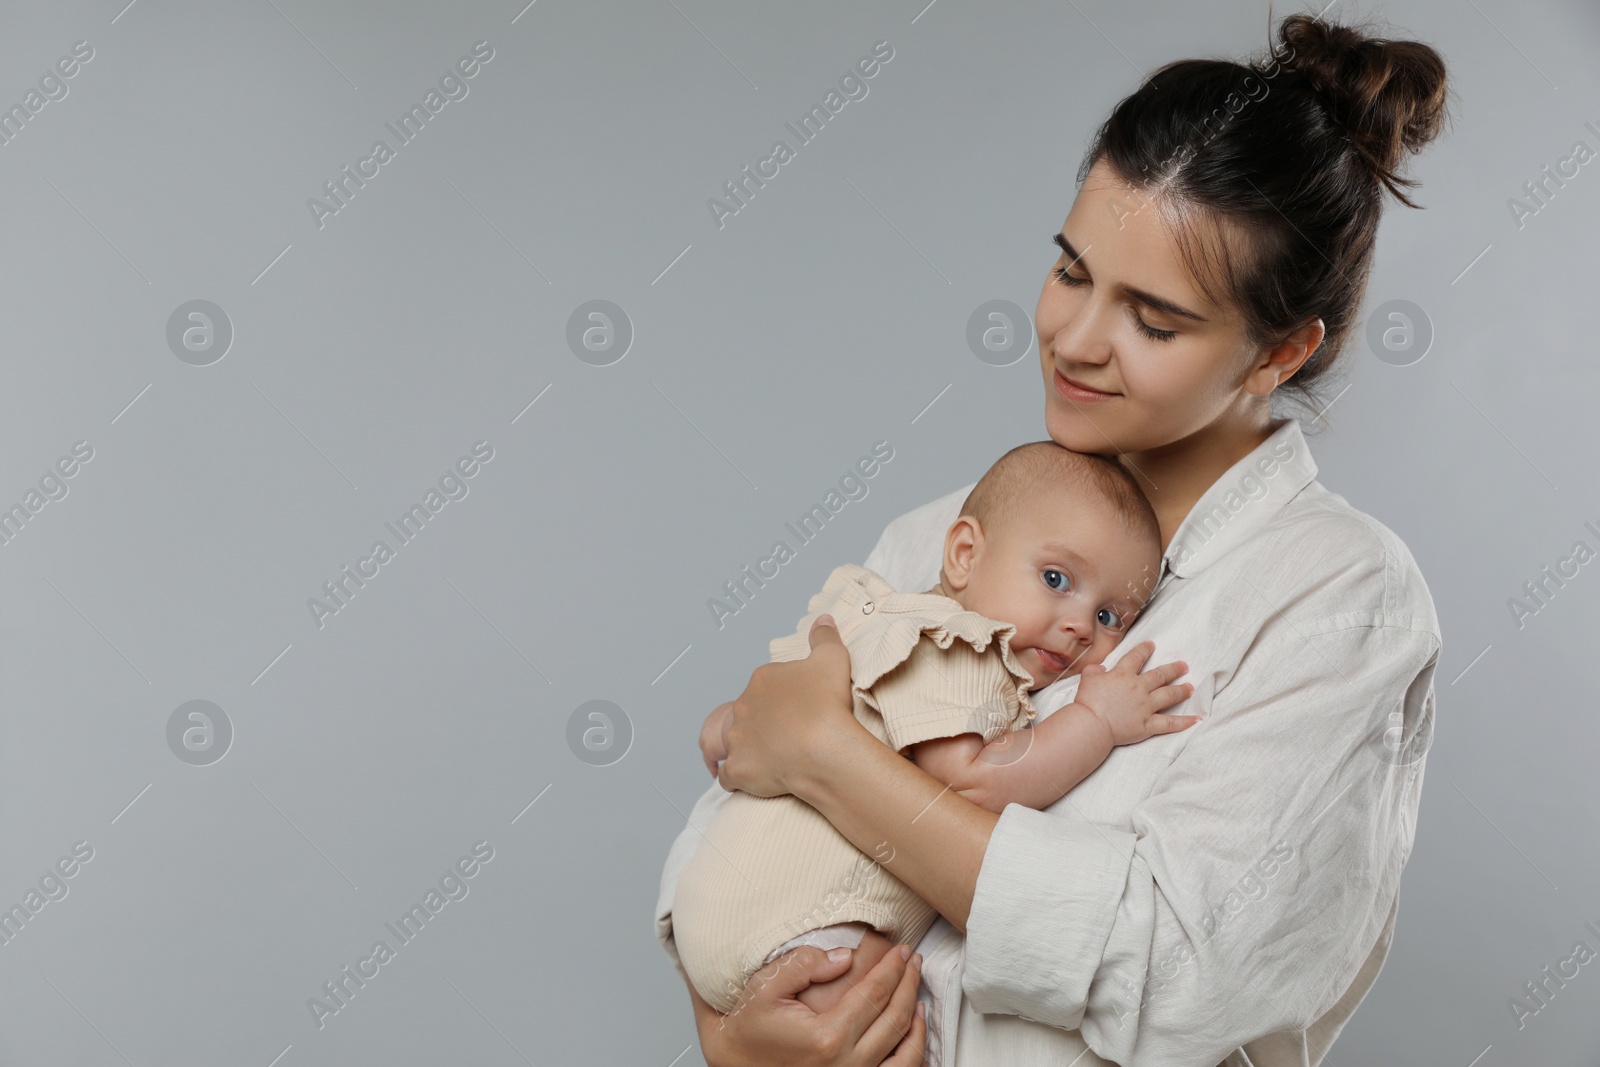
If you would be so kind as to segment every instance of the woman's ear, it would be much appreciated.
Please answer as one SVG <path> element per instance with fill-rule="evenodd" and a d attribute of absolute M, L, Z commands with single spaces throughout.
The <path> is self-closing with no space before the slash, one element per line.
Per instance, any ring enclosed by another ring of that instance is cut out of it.
<path fill-rule="evenodd" d="M 962 515 L 956 520 L 947 532 L 943 561 L 943 580 L 952 592 L 964 589 L 970 580 L 972 568 L 983 539 L 981 524 L 971 516 Z"/>
<path fill-rule="evenodd" d="M 1252 394 L 1265 396 L 1291 377 L 1315 351 L 1325 335 L 1325 325 L 1319 317 L 1297 330 L 1279 344 L 1262 352 L 1245 380 L 1245 388 Z"/>

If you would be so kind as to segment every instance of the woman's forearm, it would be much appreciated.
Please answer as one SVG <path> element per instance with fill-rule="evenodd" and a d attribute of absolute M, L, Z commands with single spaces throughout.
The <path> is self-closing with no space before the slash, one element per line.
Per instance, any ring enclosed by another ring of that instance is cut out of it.
<path fill-rule="evenodd" d="M 999 815 L 979 807 L 878 740 L 854 720 L 824 751 L 790 769 L 793 793 L 811 805 L 862 852 L 875 859 L 930 904 L 956 928 L 964 932 L 984 854 Z"/>

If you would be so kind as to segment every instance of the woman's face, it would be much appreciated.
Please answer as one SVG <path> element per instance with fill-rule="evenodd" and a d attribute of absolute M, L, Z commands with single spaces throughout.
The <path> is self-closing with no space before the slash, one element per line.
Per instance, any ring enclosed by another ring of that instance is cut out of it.
<path fill-rule="evenodd" d="M 1056 241 L 1063 247 L 1044 284 L 1035 314 L 1046 393 L 1046 425 L 1053 440 L 1076 451 L 1106 454 L 1146 451 L 1180 441 L 1264 398 L 1243 389 L 1255 347 L 1247 343 L 1244 321 L 1232 310 L 1207 302 L 1186 270 L 1178 248 L 1152 202 L 1120 181 L 1103 161 L 1090 170 Z M 1071 383 L 1099 392 L 1085 394 Z"/>

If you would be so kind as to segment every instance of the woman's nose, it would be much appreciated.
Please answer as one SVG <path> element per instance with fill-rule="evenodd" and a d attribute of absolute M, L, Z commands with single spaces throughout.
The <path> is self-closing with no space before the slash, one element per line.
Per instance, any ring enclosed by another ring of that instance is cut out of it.
<path fill-rule="evenodd" d="M 1079 306 L 1055 333 L 1052 344 L 1057 359 L 1069 366 L 1076 364 L 1103 364 L 1109 360 L 1112 351 L 1109 335 L 1109 324 L 1092 299 Z"/>

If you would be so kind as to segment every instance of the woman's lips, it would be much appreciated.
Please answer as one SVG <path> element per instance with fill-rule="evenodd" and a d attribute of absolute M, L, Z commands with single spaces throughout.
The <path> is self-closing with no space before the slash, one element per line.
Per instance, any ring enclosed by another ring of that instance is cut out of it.
<path fill-rule="evenodd" d="M 1120 394 L 1097 391 L 1074 383 L 1056 370 L 1054 376 L 1055 387 L 1060 394 L 1070 400 L 1077 402 L 1091 402 L 1108 400 Z"/>

